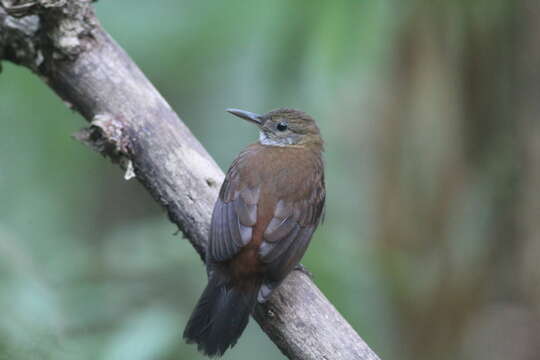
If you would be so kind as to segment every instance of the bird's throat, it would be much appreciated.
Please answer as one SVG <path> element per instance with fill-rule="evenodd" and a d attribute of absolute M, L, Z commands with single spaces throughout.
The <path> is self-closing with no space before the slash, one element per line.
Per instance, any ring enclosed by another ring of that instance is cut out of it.
<path fill-rule="evenodd" d="M 260 144 L 268 146 L 280 146 L 282 147 L 289 146 L 293 145 L 291 141 L 287 141 L 291 139 L 285 138 L 277 140 L 273 139 L 267 135 L 264 131 L 260 131 L 259 140 Z"/>
<path fill-rule="evenodd" d="M 259 142 L 261 145 L 268 146 L 283 147 L 304 148 L 308 148 L 314 151 L 319 152 L 323 152 L 323 143 L 320 138 L 316 138 L 315 141 L 302 141 L 296 142 L 291 138 L 287 137 L 275 139 L 270 136 L 264 132 L 260 130 Z M 303 140 L 312 140 L 310 139 L 300 139 Z"/>

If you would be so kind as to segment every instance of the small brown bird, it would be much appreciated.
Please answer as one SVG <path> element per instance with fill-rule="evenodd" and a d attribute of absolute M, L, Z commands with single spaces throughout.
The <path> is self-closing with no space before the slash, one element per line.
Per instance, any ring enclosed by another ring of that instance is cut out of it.
<path fill-rule="evenodd" d="M 209 356 L 220 356 L 230 347 L 234 346 L 248 323 L 249 316 L 257 302 L 265 302 L 271 293 L 298 264 L 304 254 L 322 215 L 325 199 L 324 171 L 322 158 L 323 144 L 319 129 L 313 118 L 301 111 L 290 109 L 278 109 L 262 115 L 235 109 L 227 109 L 230 113 L 256 124 L 260 130 L 259 142 L 249 146 L 233 161 L 222 186 L 212 216 L 209 243 L 206 253 L 206 264 L 209 277 L 207 285 L 191 316 L 184 332 L 184 338 L 189 343 L 197 343 L 199 350 Z"/>

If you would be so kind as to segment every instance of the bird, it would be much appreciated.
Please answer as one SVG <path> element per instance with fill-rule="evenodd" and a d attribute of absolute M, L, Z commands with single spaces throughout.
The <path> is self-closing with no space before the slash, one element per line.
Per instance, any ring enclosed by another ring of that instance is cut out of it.
<path fill-rule="evenodd" d="M 225 177 L 212 213 L 208 244 L 205 250 L 208 283 L 187 323 L 183 336 L 187 343 L 197 344 L 198 350 L 209 357 L 219 357 L 235 345 L 248 324 L 249 317 L 257 303 L 264 303 L 292 270 L 298 266 L 323 215 L 326 195 L 323 158 L 324 144 L 318 127 L 314 119 L 303 111 L 287 108 L 280 108 L 262 115 L 238 109 L 227 109 L 228 112 L 257 126 L 259 130 L 259 141 L 246 147 L 232 163 Z"/>

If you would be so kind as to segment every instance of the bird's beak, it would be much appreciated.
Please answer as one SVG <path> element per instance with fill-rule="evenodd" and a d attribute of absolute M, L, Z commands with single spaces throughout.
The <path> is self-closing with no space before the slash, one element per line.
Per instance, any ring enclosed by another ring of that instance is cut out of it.
<path fill-rule="evenodd" d="M 262 124 L 262 119 L 261 115 L 254 113 L 238 109 L 233 109 L 231 108 L 226 110 L 228 112 L 236 116 L 244 119 L 254 123 L 259 126 L 263 125 Z"/>

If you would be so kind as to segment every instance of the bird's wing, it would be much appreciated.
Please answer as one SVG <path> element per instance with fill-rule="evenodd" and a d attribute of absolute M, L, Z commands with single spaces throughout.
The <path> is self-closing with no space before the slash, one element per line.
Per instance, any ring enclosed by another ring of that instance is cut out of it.
<path fill-rule="evenodd" d="M 246 186 L 241 189 L 238 172 L 234 171 L 235 167 L 233 164 L 223 183 L 218 200 L 215 205 L 212 217 L 211 224 L 209 247 L 208 252 L 210 259 L 219 262 L 228 260 L 238 253 L 240 249 L 251 241 L 253 230 L 257 220 L 257 206 L 259 199 L 260 187 L 256 187 L 250 188 Z"/>
<path fill-rule="evenodd" d="M 257 225 L 266 224 L 259 250 L 259 259 L 265 265 L 267 280 L 271 282 L 280 282 L 300 261 L 319 222 L 325 202 L 324 173 L 307 171 L 310 175 L 301 183 L 291 180 L 291 177 L 305 176 L 306 171 L 272 172 L 273 176 L 268 174 L 261 176 L 262 182 L 252 182 L 248 185 L 246 181 L 240 181 L 241 176 L 238 164 L 248 158 L 245 153 L 239 156 L 231 166 L 221 187 L 220 194 L 213 211 L 208 252 L 209 260 L 220 262 L 229 260 L 251 241 Z M 264 214 L 258 214 L 258 210 L 266 212 L 268 204 L 259 203 L 261 187 L 271 186 L 276 197 L 270 203 L 276 204 L 270 208 L 269 218 Z"/>
<path fill-rule="evenodd" d="M 266 264 L 267 272 L 267 280 L 271 282 L 280 282 L 299 262 L 307 248 L 312 235 L 318 225 L 324 206 L 325 196 L 324 179 L 315 179 L 311 183 L 312 188 L 309 197 L 288 202 L 281 200 L 277 202 L 272 219 L 265 230 L 259 252 L 262 261 Z"/>

